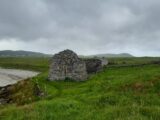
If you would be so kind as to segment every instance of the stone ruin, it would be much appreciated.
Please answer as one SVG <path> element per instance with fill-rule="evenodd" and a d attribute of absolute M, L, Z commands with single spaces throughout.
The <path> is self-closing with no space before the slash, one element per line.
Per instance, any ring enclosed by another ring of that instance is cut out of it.
<path fill-rule="evenodd" d="M 104 62 L 104 59 L 103 61 L 98 59 L 84 59 L 79 58 L 77 54 L 70 50 L 65 50 L 57 54 L 55 54 L 51 60 L 51 62 L 49 74 L 49 79 L 50 81 L 59 80 L 64 80 L 69 79 L 77 81 L 82 81 L 87 79 L 89 73 L 95 73 L 101 71 L 104 65 L 109 62 Z"/>
<path fill-rule="evenodd" d="M 54 55 L 51 61 L 52 62 L 50 67 L 49 76 L 49 80 L 53 81 L 54 80 L 59 80 L 72 79 L 77 81 L 81 81 L 87 79 L 87 72 L 85 62 L 78 57 L 77 54 L 70 50 L 65 50 L 59 53 Z"/>
<path fill-rule="evenodd" d="M 86 59 L 84 60 L 86 64 L 87 72 L 88 74 L 93 73 L 95 73 L 101 71 L 103 67 L 102 65 L 102 61 L 98 59 L 94 59 L 96 58 L 92 59 Z"/>

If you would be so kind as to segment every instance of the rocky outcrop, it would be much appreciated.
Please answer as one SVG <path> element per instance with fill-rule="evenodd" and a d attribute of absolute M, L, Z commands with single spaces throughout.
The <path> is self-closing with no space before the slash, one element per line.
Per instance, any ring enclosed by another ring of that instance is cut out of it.
<path fill-rule="evenodd" d="M 11 102 L 9 101 L 11 101 L 9 97 L 10 93 L 10 92 L 9 88 L 12 86 L 7 86 L 5 87 L 1 87 L 0 90 L 0 104 L 6 104 Z"/>
<path fill-rule="evenodd" d="M 37 97 L 42 98 L 46 96 L 46 93 L 41 90 L 39 85 L 36 83 L 33 84 L 29 79 L 24 80 L 18 82 L 18 83 L 11 85 L 9 85 L 4 87 L 0 87 L 0 105 L 3 104 L 3 105 L 6 104 L 13 103 L 19 105 L 23 105 L 27 103 L 32 102 L 37 100 Z"/>
<path fill-rule="evenodd" d="M 85 62 L 78 57 L 77 54 L 70 50 L 65 50 L 59 53 L 54 55 L 51 61 L 50 69 L 49 74 L 49 80 L 51 81 L 58 80 L 62 80 L 69 79 L 77 81 L 82 81 L 87 79 L 87 73 L 86 66 Z"/>

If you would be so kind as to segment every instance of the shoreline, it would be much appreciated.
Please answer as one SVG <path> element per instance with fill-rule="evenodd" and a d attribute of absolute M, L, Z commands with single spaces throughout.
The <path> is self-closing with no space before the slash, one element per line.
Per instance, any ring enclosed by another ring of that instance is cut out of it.
<path fill-rule="evenodd" d="M 39 74 L 39 72 L 32 71 L 26 70 L 12 69 L 10 69 L 0 68 L 0 87 L 3 87 L 17 83 L 19 81 L 29 78 L 33 77 Z"/>

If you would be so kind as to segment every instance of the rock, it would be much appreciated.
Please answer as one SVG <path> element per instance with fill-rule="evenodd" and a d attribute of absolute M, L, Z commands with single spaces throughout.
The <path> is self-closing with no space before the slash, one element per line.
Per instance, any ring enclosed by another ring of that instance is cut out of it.
<path fill-rule="evenodd" d="M 98 59 L 94 58 L 92 59 L 86 59 L 84 60 L 86 64 L 87 72 L 88 74 L 95 73 L 96 73 L 102 70 L 103 66 L 102 65 L 102 61 Z"/>
<path fill-rule="evenodd" d="M 109 61 L 105 59 L 107 58 L 102 58 L 100 59 L 103 67 L 107 66 L 109 62 L 107 62 Z"/>
<path fill-rule="evenodd" d="M 6 104 L 10 102 L 10 99 L 8 98 L 9 94 L 8 86 L 0 88 L 0 104 Z"/>
<path fill-rule="evenodd" d="M 41 90 L 39 85 L 38 84 L 37 82 L 34 86 L 34 91 L 33 89 L 34 95 L 35 95 L 39 97 L 45 97 L 45 93 Z"/>
<path fill-rule="evenodd" d="M 0 105 L 7 104 L 7 101 L 5 99 L 1 98 L 0 99 Z"/>
<path fill-rule="evenodd" d="M 59 53 L 54 55 L 51 61 L 50 69 L 49 74 L 49 79 L 50 81 L 59 80 L 71 79 L 77 81 L 82 81 L 87 79 L 87 71 L 85 62 L 78 57 L 77 54 L 70 50 L 65 50 Z"/>

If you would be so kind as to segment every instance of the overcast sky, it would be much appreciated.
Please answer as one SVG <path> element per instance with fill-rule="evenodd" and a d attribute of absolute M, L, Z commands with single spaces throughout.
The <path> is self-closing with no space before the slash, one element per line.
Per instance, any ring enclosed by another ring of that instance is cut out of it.
<path fill-rule="evenodd" d="M 103 53 L 130 53 L 137 56 L 160 56 L 160 0 L 0 0 L 0 50 L 25 50 L 36 51 L 46 53 L 55 53 L 64 49 L 71 49 L 78 53 L 83 55 Z"/>

